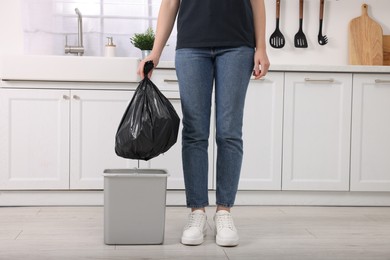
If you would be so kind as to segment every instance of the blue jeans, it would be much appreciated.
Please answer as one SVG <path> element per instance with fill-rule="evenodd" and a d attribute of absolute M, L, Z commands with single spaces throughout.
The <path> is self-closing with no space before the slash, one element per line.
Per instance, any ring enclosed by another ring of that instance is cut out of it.
<path fill-rule="evenodd" d="M 182 151 L 183 169 L 186 193 L 187 207 L 194 208 L 201 208 L 209 205 L 208 196 L 208 145 L 213 84 L 215 87 L 216 129 L 217 156 L 216 175 L 216 204 L 225 207 L 232 207 L 236 196 L 241 168 L 243 153 L 242 131 L 243 113 L 246 93 L 253 67 L 254 49 L 249 47 L 236 47 L 232 48 L 185 48 L 177 50 L 175 59 L 176 71 L 179 83 L 182 110 L 183 114 Z"/>

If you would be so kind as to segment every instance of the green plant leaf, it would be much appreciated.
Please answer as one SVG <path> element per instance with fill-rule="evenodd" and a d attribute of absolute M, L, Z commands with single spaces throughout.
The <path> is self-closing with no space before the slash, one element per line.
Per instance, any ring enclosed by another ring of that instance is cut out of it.
<path fill-rule="evenodd" d="M 133 37 L 130 38 L 131 43 L 137 48 L 141 49 L 142 50 L 152 50 L 155 38 L 155 36 L 154 32 L 152 28 L 148 28 L 145 32 L 146 33 L 138 33 L 140 34 L 135 33 Z"/>

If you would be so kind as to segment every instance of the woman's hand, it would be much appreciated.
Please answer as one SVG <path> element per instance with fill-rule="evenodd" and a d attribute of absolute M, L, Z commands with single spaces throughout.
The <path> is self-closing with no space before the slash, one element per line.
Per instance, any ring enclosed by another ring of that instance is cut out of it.
<path fill-rule="evenodd" d="M 158 65 L 161 54 L 171 32 L 179 9 L 180 4 L 180 0 L 162 0 L 161 3 L 157 23 L 156 31 L 156 35 L 152 51 L 150 55 L 141 61 L 138 67 L 137 72 L 143 79 L 145 75 L 143 71 L 144 67 L 146 61 L 152 60 L 155 68 Z M 150 79 L 153 70 L 147 75 Z"/>
<path fill-rule="evenodd" d="M 154 68 L 158 65 L 160 56 L 156 55 L 155 55 L 152 53 L 149 55 L 144 59 L 140 61 L 139 66 L 138 64 L 137 74 L 140 75 L 142 79 L 145 77 L 144 72 L 144 66 L 147 61 L 153 61 L 154 67 Z M 153 70 L 151 70 L 148 75 L 148 78 L 151 78 Z"/>
<path fill-rule="evenodd" d="M 253 76 L 255 76 L 255 79 L 259 79 L 267 74 L 270 66 L 270 63 L 265 49 L 257 49 L 254 56 L 254 69 Z"/>
<path fill-rule="evenodd" d="M 254 57 L 254 74 L 256 80 L 266 75 L 270 66 L 270 63 L 266 51 L 265 30 L 266 32 L 266 12 L 265 7 L 264 0 L 250 0 L 253 12 L 254 25 L 256 42 L 255 47 L 256 45 L 256 51 Z"/>

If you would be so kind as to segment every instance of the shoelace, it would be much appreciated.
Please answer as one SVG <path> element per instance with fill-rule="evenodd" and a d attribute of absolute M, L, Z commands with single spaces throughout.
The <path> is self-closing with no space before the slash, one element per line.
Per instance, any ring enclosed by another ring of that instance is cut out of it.
<path fill-rule="evenodd" d="M 202 228 L 201 226 L 204 216 L 203 214 L 198 214 L 190 213 L 188 222 L 185 228 L 186 229 L 193 227 L 197 227 Z"/>
<path fill-rule="evenodd" d="M 224 228 L 228 228 L 234 231 L 235 230 L 235 226 L 234 225 L 232 216 L 229 214 L 221 214 L 217 216 L 216 217 L 216 221 L 217 229 L 219 230 Z"/>

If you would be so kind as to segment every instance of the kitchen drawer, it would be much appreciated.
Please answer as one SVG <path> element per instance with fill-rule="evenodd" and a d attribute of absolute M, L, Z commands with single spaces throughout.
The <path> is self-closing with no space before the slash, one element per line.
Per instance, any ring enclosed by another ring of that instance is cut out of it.
<path fill-rule="evenodd" d="M 172 91 L 177 91 L 179 90 L 178 79 L 177 81 L 176 71 L 173 69 L 155 69 L 153 72 L 152 76 L 152 80 L 157 87 L 161 90 Z"/>

